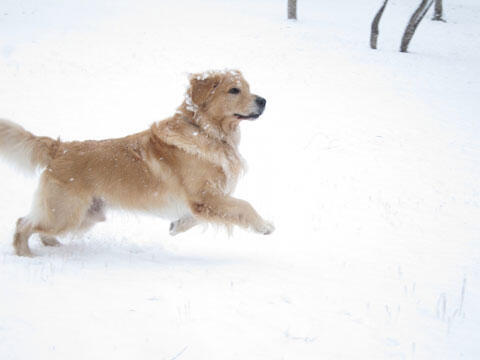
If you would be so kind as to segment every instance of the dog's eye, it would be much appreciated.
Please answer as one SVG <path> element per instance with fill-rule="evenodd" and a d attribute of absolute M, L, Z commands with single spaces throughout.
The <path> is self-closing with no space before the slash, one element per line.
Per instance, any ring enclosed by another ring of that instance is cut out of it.
<path fill-rule="evenodd" d="M 240 89 L 236 88 L 231 88 L 228 92 L 228 93 L 233 94 L 238 94 L 240 93 Z"/>

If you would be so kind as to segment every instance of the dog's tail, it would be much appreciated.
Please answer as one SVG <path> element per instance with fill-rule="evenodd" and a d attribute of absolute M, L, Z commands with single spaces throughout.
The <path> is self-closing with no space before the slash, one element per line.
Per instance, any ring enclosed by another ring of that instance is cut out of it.
<path fill-rule="evenodd" d="M 0 155 L 12 163 L 29 172 L 33 172 L 38 168 L 47 167 L 53 158 L 59 146 L 60 141 L 45 137 L 38 137 L 27 131 L 21 126 L 7 120 L 0 119 Z"/>

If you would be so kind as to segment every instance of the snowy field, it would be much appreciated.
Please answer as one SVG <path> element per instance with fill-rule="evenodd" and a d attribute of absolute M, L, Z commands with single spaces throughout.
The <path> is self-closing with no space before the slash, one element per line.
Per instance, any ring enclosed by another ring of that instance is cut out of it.
<path fill-rule="evenodd" d="M 25 177 L 7 164 L 0 164 L 0 360 L 60 359 L 225 360 L 412 359 L 480 359 L 480 7 L 477 0 L 444 0 L 446 24 L 424 19 L 410 45 L 411 54 L 398 53 L 402 31 L 419 0 L 390 1 L 380 25 L 379 51 L 368 49 L 370 23 L 382 0 L 299 0 L 299 22 L 286 21 L 286 0 L 65 1 L 1 0 L 0 5 L 0 117 L 16 121 L 38 135 L 61 136 L 64 140 L 118 137 L 145 129 L 153 122 L 172 115 L 183 99 L 188 73 L 212 69 L 237 68 L 243 71 L 253 91 L 267 98 L 267 109 L 259 121 L 242 124 L 241 151 L 250 167 L 234 194 L 251 202 L 264 217 L 273 221 L 277 229 L 272 236 L 261 236 L 237 229 L 230 238 L 221 228 L 198 228 L 173 238 L 168 235 L 168 223 L 160 219 L 110 212 L 108 220 L 80 238 L 64 238 L 62 248 L 44 248 L 36 236 L 30 242 L 36 258 L 15 257 L 11 244 L 15 220 L 28 212 L 37 179 Z"/>

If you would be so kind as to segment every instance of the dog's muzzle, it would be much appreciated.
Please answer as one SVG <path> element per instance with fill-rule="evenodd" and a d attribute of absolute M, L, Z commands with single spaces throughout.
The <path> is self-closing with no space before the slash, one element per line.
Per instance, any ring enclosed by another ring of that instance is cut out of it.
<path fill-rule="evenodd" d="M 257 110 L 247 115 L 244 115 L 235 113 L 234 115 L 239 119 L 245 120 L 245 119 L 249 120 L 253 120 L 258 118 L 263 112 L 265 108 L 266 104 L 266 99 L 262 97 L 258 96 L 256 96 L 255 101 L 256 107 L 257 105 Z"/>

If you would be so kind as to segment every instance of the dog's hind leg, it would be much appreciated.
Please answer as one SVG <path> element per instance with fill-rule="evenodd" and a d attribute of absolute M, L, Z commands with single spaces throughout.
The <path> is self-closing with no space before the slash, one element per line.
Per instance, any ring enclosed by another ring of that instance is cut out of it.
<path fill-rule="evenodd" d="M 87 217 L 96 222 L 102 222 L 106 220 L 106 214 L 105 216 L 106 206 L 105 202 L 102 198 L 94 197 L 91 202 L 89 208 L 87 212 Z"/>
<path fill-rule="evenodd" d="M 88 209 L 79 227 L 79 231 L 86 231 L 99 222 L 102 222 L 106 220 L 106 213 L 105 215 L 106 207 L 105 202 L 102 198 L 94 197 L 91 201 Z"/>
<path fill-rule="evenodd" d="M 14 246 L 16 254 L 22 256 L 33 256 L 28 246 L 28 238 L 34 233 L 39 233 L 42 243 L 48 246 L 58 246 L 60 243 L 53 237 L 55 236 L 78 230 L 89 208 L 90 202 L 90 198 L 79 194 L 70 190 L 68 186 L 51 179 L 44 175 L 41 179 L 39 187 L 36 193 L 31 212 L 28 216 L 17 221 L 17 226 L 14 238 Z"/>
<path fill-rule="evenodd" d="M 20 218 L 17 220 L 16 227 L 13 244 L 15 251 L 16 255 L 21 256 L 25 256 L 29 257 L 33 256 L 28 245 L 28 240 L 33 233 L 33 228 L 31 222 L 26 218 Z"/>
<path fill-rule="evenodd" d="M 105 205 L 102 199 L 97 198 L 93 198 L 92 203 L 91 201 L 90 206 L 83 216 L 83 220 L 80 221 L 78 226 L 71 227 L 71 231 L 82 233 L 89 229 L 98 222 L 106 221 L 105 210 Z M 45 234 L 41 234 L 40 238 L 42 242 L 45 246 L 53 246 L 51 247 L 61 246 L 61 243 L 53 236 Z"/>

